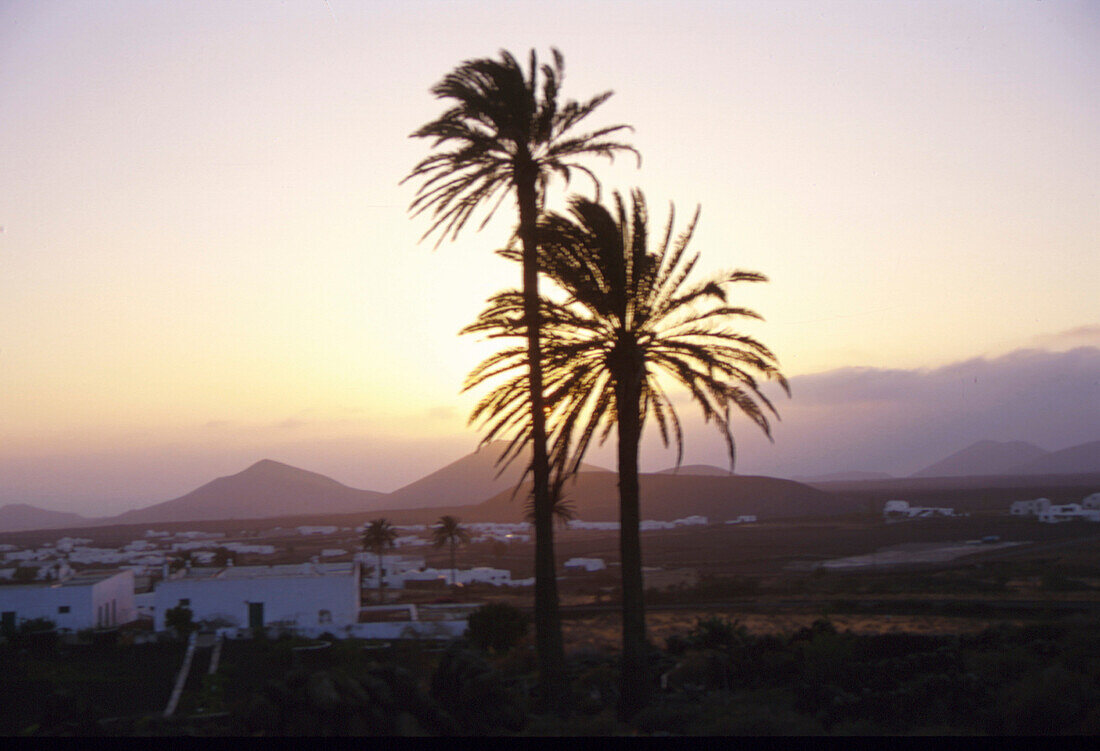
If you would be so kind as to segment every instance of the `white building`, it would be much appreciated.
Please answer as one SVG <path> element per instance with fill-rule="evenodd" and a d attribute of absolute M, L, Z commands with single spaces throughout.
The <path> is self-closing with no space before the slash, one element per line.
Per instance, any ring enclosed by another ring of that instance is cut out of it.
<path fill-rule="evenodd" d="M 512 584 L 511 574 L 509 570 L 486 567 L 475 567 L 470 569 L 458 569 L 454 571 L 454 580 L 456 584 L 465 585 L 476 583 L 484 583 L 499 586 Z M 403 581 L 442 581 L 449 584 L 452 578 L 452 570 L 430 568 L 417 571 L 409 571 L 400 575 Z"/>
<path fill-rule="evenodd" d="M 221 532 L 184 531 L 175 533 L 174 537 L 194 540 L 203 539 L 216 539 L 225 537 L 225 533 Z"/>
<path fill-rule="evenodd" d="M 641 520 L 639 524 L 639 531 L 645 531 L 668 530 L 683 526 L 704 526 L 709 524 L 709 518 L 704 516 L 694 515 L 670 521 L 652 520 Z M 620 529 L 620 522 L 590 522 L 577 519 L 567 522 L 567 528 L 573 530 L 583 530 L 616 531 Z"/>
<path fill-rule="evenodd" d="M 1096 522 L 1100 522 L 1100 509 L 1089 509 L 1083 508 L 1082 504 L 1071 503 L 1059 505 L 1051 505 L 1038 515 L 1038 521 L 1046 523 L 1054 523 L 1075 520 L 1080 520 Z"/>
<path fill-rule="evenodd" d="M 1083 499 L 1081 505 L 1083 509 L 1090 510 L 1100 510 L 1100 493 L 1094 493 Z"/>
<path fill-rule="evenodd" d="M 74 630 L 97 627 L 111 627 L 130 622 L 136 617 L 134 601 L 134 576 L 132 571 L 126 570 L 118 572 L 78 574 L 60 581 L 44 584 L 17 585 L 0 587 L 0 615 L 4 629 L 17 628 L 22 621 L 38 618 L 45 618 L 55 623 L 58 628 Z"/>
<path fill-rule="evenodd" d="M 275 546 L 266 544 L 251 544 L 239 542 L 228 542 L 221 546 L 228 550 L 238 553 L 243 554 L 273 555 L 276 551 Z"/>
<path fill-rule="evenodd" d="M 154 603 L 154 626 L 157 631 L 165 629 L 165 612 L 180 605 L 191 609 L 194 621 L 217 620 L 239 627 L 256 627 L 276 624 L 291 627 L 311 628 L 317 626 L 340 628 L 356 623 L 360 604 L 359 584 L 360 570 L 358 563 L 306 564 L 263 566 L 233 566 L 222 568 L 180 570 L 177 576 L 162 581 L 156 585 Z"/>
<path fill-rule="evenodd" d="M 639 525 L 640 531 L 667 530 L 682 526 L 700 526 L 709 524 L 708 518 L 704 516 L 695 515 L 671 521 L 642 520 Z"/>
<path fill-rule="evenodd" d="M 585 521 L 577 519 L 567 522 L 567 529 L 573 530 L 617 531 L 620 527 L 620 522 L 595 522 Z"/>
<path fill-rule="evenodd" d="M 912 519 L 938 517 L 952 517 L 957 516 L 953 508 L 939 507 L 928 507 L 910 506 L 906 500 L 888 500 L 884 506 L 883 513 L 885 521 L 902 521 Z"/>
<path fill-rule="evenodd" d="M 395 538 L 394 541 L 394 547 L 422 546 L 431 544 L 431 542 L 417 535 L 403 535 Z"/>
<path fill-rule="evenodd" d="M 727 524 L 755 523 L 757 520 L 757 515 L 739 515 L 736 519 L 728 520 L 724 523 Z"/>
<path fill-rule="evenodd" d="M 606 569 L 606 565 L 603 559 L 599 558 L 572 558 L 564 562 L 563 567 L 566 569 L 577 569 L 592 572 Z"/>
<path fill-rule="evenodd" d="M 1038 516 L 1048 510 L 1051 505 L 1050 499 L 1045 498 L 1040 498 L 1031 500 L 1013 502 L 1010 507 L 1010 514 L 1018 516 Z"/>
<path fill-rule="evenodd" d="M 382 556 L 383 585 L 388 588 L 399 589 L 404 587 L 404 574 L 408 572 L 423 570 L 425 566 L 425 559 L 421 556 L 387 554 Z M 363 588 L 377 588 L 378 583 L 377 576 L 378 557 L 375 553 L 361 552 L 355 554 L 353 560 L 360 562 L 363 571 L 362 580 Z"/>
<path fill-rule="evenodd" d="M 338 531 L 338 527 L 334 526 L 300 526 L 296 528 L 299 535 L 329 535 L 334 534 Z"/>

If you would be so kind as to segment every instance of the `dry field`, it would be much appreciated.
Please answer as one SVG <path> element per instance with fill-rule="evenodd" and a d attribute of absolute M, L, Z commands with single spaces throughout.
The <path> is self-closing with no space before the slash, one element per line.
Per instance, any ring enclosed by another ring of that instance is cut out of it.
<path fill-rule="evenodd" d="M 811 612 L 770 614 L 708 609 L 704 610 L 680 610 L 673 612 L 655 612 L 647 614 L 647 630 L 650 641 L 662 648 L 668 636 L 686 634 L 699 619 L 721 617 L 741 624 L 753 635 L 788 635 L 809 626 L 824 614 Z M 988 619 L 929 616 L 831 614 L 827 617 L 839 631 L 850 631 L 857 634 L 906 633 L 948 635 L 980 632 L 991 624 Z M 569 651 L 618 651 L 621 645 L 620 615 L 613 613 L 569 619 L 563 622 L 563 639 Z"/>

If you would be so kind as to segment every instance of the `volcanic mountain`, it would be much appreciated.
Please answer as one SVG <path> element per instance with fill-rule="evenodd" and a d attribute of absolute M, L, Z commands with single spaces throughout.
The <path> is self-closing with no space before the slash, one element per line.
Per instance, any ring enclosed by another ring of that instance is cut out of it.
<path fill-rule="evenodd" d="M 941 477 L 1016 474 L 1019 467 L 1047 455 L 1047 451 L 1027 442 L 1002 442 L 983 440 L 975 443 L 913 474 L 909 477 Z"/>
<path fill-rule="evenodd" d="M 811 485 L 816 483 L 837 482 L 850 482 L 876 480 L 886 480 L 893 479 L 893 475 L 884 472 L 862 471 L 842 471 L 822 475 L 808 476 L 795 476 L 790 479 Z"/>
<path fill-rule="evenodd" d="M 735 475 L 727 469 L 711 465 L 695 464 L 668 468 L 660 471 L 654 474 L 669 475 L 692 476 L 713 476 L 728 477 Z"/>
<path fill-rule="evenodd" d="M 12 531 L 71 527 L 75 527 L 87 524 L 90 520 L 78 514 L 53 511 L 19 503 L 0 506 L 0 531 Z"/>
<path fill-rule="evenodd" d="M 1031 475 L 1096 473 L 1100 472 L 1100 441 L 1093 441 L 1046 454 L 1013 468 L 1010 474 L 1024 474 Z"/>
<path fill-rule="evenodd" d="M 497 441 L 393 492 L 380 501 L 385 509 L 402 509 L 462 506 L 478 504 L 502 492 L 511 495 L 529 461 L 523 455 L 518 458 L 501 473 L 497 462 L 507 444 L 501 441 Z M 583 463 L 580 471 L 613 475 L 607 470 Z"/>
<path fill-rule="evenodd" d="M 214 519 L 244 519 L 319 513 L 323 514 L 364 511 L 377 507 L 386 494 L 351 488 L 325 476 L 265 459 L 234 475 L 218 478 L 181 497 L 141 509 L 126 512 L 109 520 L 114 524 L 209 520 Z"/>
<path fill-rule="evenodd" d="M 757 515 L 759 519 L 822 516 L 861 510 L 860 505 L 794 481 L 760 476 L 715 476 L 695 475 L 681 476 L 660 473 L 639 475 L 642 519 L 670 521 L 692 515 L 706 516 L 713 523 L 734 519 L 743 514 Z M 584 472 L 565 486 L 565 498 L 571 502 L 577 518 L 586 521 L 618 521 L 619 514 L 618 475 L 610 472 Z M 481 520 L 519 521 L 524 519 L 526 493 L 524 489 L 514 497 L 510 489 L 469 510 L 465 517 L 472 521 Z"/>

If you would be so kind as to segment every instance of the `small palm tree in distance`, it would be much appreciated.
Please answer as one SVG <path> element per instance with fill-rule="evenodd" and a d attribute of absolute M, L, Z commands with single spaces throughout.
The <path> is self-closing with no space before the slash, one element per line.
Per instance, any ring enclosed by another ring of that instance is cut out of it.
<path fill-rule="evenodd" d="M 364 548 L 376 554 L 378 563 L 377 567 L 379 598 L 379 603 L 383 603 L 383 553 L 385 549 L 394 547 L 398 532 L 386 518 L 379 518 L 369 522 L 362 535 L 362 541 Z"/>
<path fill-rule="evenodd" d="M 443 515 L 432 529 L 432 538 L 434 547 L 442 547 L 449 544 L 450 550 L 451 586 L 454 587 L 456 583 L 456 568 L 455 555 L 457 545 L 469 543 L 470 535 L 467 529 L 461 525 L 458 519 L 449 515 Z"/>

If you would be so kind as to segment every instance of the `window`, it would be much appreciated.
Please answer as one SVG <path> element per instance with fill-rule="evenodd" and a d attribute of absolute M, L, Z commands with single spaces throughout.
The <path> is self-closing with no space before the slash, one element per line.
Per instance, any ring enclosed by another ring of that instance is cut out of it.
<path fill-rule="evenodd" d="M 70 606 L 59 606 L 58 609 L 58 613 L 61 614 L 65 614 L 70 612 Z"/>

